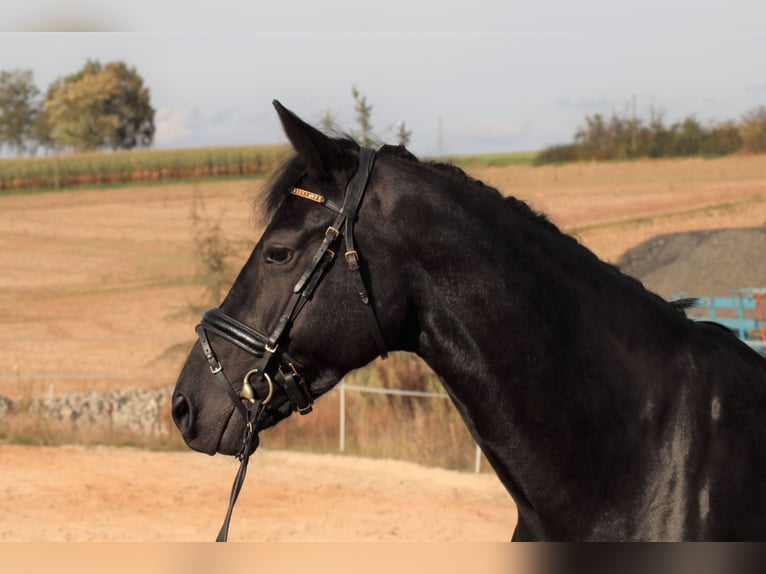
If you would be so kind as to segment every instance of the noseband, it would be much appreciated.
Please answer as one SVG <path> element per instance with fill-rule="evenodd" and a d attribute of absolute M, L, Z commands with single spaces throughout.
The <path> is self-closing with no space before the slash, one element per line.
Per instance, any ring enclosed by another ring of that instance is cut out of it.
<path fill-rule="evenodd" d="M 379 353 L 384 359 L 387 355 L 385 340 L 371 301 L 370 293 L 360 269 L 361 260 L 354 241 L 354 224 L 377 155 L 373 149 L 364 147 L 360 149 L 357 170 L 347 184 L 342 205 L 338 204 L 321 195 L 297 187 L 290 190 L 290 194 L 318 203 L 336 214 L 335 220 L 327 230 L 311 261 L 296 283 L 275 327 L 270 335 L 266 335 L 214 308 L 205 312 L 196 330 L 204 354 L 211 372 L 226 391 L 246 421 L 241 448 L 237 458 L 242 462 L 232 489 L 228 512 L 216 541 L 226 541 L 231 513 L 244 480 L 247 464 L 258 430 L 260 420 L 273 399 L 275 392 L 284 392 L 292 410 L 304 415 L 311 412 L 314 398 L 302 373 L 303 366 L 296 361 L 281 347 L 299 313 L 310 299 L 335 257 L 341 237 L 345 242 L 345 259 L 352 283 L 367 311 L 368 323 Z M 250 354 L 256 359 L 254 366 L 244 376 L 241 388 L 237 391 L 229 380 L 210 343 L 208 333 L 213 333 Z M 267 384 L 267 397 L 258 401 L 253 384 L 259 381 Z"/>

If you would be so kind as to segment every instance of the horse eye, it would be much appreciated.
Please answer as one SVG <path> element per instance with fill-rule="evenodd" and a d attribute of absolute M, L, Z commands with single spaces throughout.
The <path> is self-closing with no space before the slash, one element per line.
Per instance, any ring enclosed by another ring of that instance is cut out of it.
<path fill-rule="evenodd" d="M 266 258 L 267 262 L 277 264 L 285 264 L 291 259 L 292 255 L 292 250 L 286 247 L 279 246 L 275 246 L 268 249 L 266 254 Z"/>

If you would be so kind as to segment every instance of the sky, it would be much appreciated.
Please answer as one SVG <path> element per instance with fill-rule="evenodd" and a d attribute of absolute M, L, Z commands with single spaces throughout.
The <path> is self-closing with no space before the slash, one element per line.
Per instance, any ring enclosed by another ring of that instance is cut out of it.
<path fill-rule="evenodd" d="M 119 3 L 102 0 L 28 0 L 5 7 L 0 30 L 0 70 L 31 69 L 42 92 L 56 78 L 78 71 L 88 58 L 106 62 L 119 59 L 136 68 L 150 89 L 156 116 L 155 148 L 274 143 L 285 141 L 270 101 L 276 99 L 315 125 L 330 110 L 342 130 L 354 130 L 353 85 L 372 103 L 372 127 L 385 141 L 394 142 L 399 121 L 413 132 L 409 148 L 418 155 L 455 154 L 532 150 L 571 141 L 586 115 L 629 112 L 634 99 L 638 115 L 646 119 L 652 106 L 664 114 L 667 124 L 693 114 L 703 123 L 739 119 L 744 113 L 766 104 L 766 3 L 761 0 L 647 0 L 628 2 L 620 0 L 474 0 L 470 2 L 401 0 L 371 1 L 330 0 L 265 2 L 254 0 L 133 0 Z"/>

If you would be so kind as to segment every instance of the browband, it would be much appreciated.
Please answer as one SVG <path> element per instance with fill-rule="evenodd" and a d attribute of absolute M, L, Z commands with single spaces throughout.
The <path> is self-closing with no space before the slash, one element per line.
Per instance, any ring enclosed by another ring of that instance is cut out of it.
<path fill-rule="evenodd" d="M 337 213 L 342 213 L 342 207 L 336 203 L 322 195 L 301 188 L 295 187 L 290 190 L 290 194 L 318 203 Z"/>

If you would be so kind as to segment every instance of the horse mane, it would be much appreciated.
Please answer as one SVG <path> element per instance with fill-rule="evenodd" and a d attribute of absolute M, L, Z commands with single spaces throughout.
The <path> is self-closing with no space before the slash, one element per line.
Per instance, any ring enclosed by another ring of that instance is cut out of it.
<path fill-rule="evenodd" d="M 635 289 L 644 292 L 664 301 L 661 297 L 647 290 L 640 280 L 630 275 L 625 274 L 618 266 L 601 260 L 575 237 L 563 232 L 543 213 L 535 211 L 524 201 L 512 196 L 504 196 L 496 189 L 475 178 L 468 175 L 465 171 L 454 164 L 436 161 L 422 161 L 402 146 L 394 146 L 388 145 L 381 148 L 381 152 L 388 153 L 403 160 L 415 162 L 434 173 L 447 178 L 460 185 L 468 186 L 473 190 L 484 195 L 488 201 L 497 201 L 501 209 L 511 211 L 517 216 L 548 232 L 549 236 L 570 246 L 577 253 L 599 263 Z M 695 299 L 669 302 L 670 306 L 679 313 L 686 315 L 686 310 L 697 304 Z"/>
<path fill-rule="evenodd" d="M 555 224 L 551 222 L 545 214 L 533 210 L 527 203 L 512 196 L 503 196 L 498 190 L 467 174 L 464 170 L 453 164 L 437 161 L 421 161 L 402 146 L 385 145 L 381 148 L 381 152 L 388 153 L 397 157 L 415 162 L 435 173 L 452 180 L 456 183 L 476 189 L 502 203 L 505 209 L 509 209 L 529 220 L 543 226 L 550 231 L 576 241 L 570 236 L 563 234 Z"/>
<path fill-rule="evenodd" d="M 687 315 L 686 311 L 695 307 L 699 305 L 699 298 L 683 298 L 670 301 L 670 305 L 677 311 L 685 316 Z"/>

